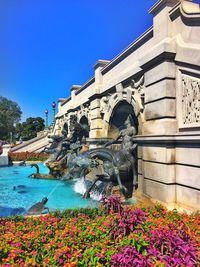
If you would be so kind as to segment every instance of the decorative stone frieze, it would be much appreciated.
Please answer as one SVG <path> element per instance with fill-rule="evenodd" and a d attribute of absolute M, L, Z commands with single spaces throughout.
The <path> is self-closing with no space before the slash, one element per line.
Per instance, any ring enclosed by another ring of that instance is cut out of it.
<path fill-rule="evenodd" d="M 181 103 L 182 115 L 181 117 L 182 125 L 187 126 L 191 126 L 196 127 L 194 126 L 200 127 L 200 79 L 189 75 L 183 74 L 181 76 Z"/>
<path fill-rule="evenodd" d="M 84 104 L 83 103 L 80 107 L 80 110 L 77 111 L 77 116 L 79 121 L 80 120 L 82 116 L 83 117 L 84 116 L 89 119 L 90 115 L 90 104 L 88 103 Z"/>
<path fill-rule="evenodd" d="M 105 96 L 103 96 L 100 100 L 100 114 L 104 115 L 107 111 L 108 113 L 109 103 L 109 95 Z"/>
<path fill-rule="evenodd" d="M 137 82 L 134 80 L 131 81 L 131 85 L 130 86 L 132 90 L 132 97 L 135 102 L 135 112 L 137 115 L 135 116 L 139 115 L 140 111 L 142 114 L 144 110 L 144 97 L 145 91 L 144 80 L 144 76 L 142 76 Z"/>

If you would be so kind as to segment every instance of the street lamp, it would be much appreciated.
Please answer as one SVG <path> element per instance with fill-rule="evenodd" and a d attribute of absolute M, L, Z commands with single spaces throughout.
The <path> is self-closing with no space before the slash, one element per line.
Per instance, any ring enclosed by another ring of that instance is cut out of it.
<path fill-rule="evenodd" d="M 13 142 L 13 134 L 14 133 L 10 132 L 10 144 L 14 143 Z"/>
<path fill-rule="evenodd" d="M 55 101 L 52 102 L 53 116 L 53 120 L 55 123 L 55 117 L 56 105 Z"/>
<path fill-rule="evenodd" d="M 45 128 L 48 128 L 48 109 L 45 109 Z"/>

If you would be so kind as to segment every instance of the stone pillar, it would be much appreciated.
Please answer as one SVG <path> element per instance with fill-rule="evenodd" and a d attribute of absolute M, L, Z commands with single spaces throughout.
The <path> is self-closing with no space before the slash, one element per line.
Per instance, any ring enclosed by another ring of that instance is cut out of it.
<path fill-rule="evenodd" d="M 167 37 L 170 36 L 171 36 L 171 21 L 168 13 L 176 4 L 180 2 L 180 0 L 159 0 L 149 11 L 149 13 L 153 15 L 153 21 L 154 37 L 157 41 L 162 40 Z"/>
<path fill-rule="evenodd" d="M 100 99 L 96 99 L 92 101 L 91 100 L 90 109 L 90 123 L 91 121 L 90 128 L 90 138 L 101 138 L 101 135 L 103 124 L 102 118 L 100 112 Z"/>
<path fill-rule="evenodd" d="M 145 99 L 145 120 L 142 131 L 144 136 L 147 136 L 147 143 L 143 142 L 142 149 L 140 156 L 143 162 L 139 164 L 143 170 L 139 170 L 139 178 L 141 175 L 143 193 L 154 199 L 158 199 L 163 202 L 170 204 L 176 202 L 176 192 L 175 155 L 175 149 L 174 145 L 169 143 L 167 145 L 164 139 L 169 138 L 166 136 L 176 134 L 177 130 L 176 109 L 176 96 L 175 73 L 175 66 L 173 62 L 163 62 L 145 73 L 146 86 Z M 161 140 L 159 141 L 159 137 L 152 138 L 152 136 L 160 136 Z"/>
<path fill-rule="evenodd" d="M 71 108 L 73 109 L 74 108 L 75 100 L 76 95 L 75 94 L 77 90 L 81 88 L 81 85 L 72 85 L 71 90 L 71 106 L 72 104 Z"/>
<path fill-rule="evenodd" d="M 102 68 L 110 62 L 111 61 L 105 60 L 98 60 L 94 65 L 93 67 L 95 71 L 95 91 L 97 94 L 100 93 L 101 88 L 103 81 L 103 77 L 101 72 Z"/>
<path fill-rule="evenodd" d="M 103 77 L 101 71 L 103 67 L 109 63 L 109 61 L 105 60 L 98 60 L 94 66 L 93 66 L 95 70 L 95 91 L 94 96 L 89 100 L 91 101 L 90 108 L 90 123 L 91 121 L 90 128 L 90 136 L 88 136 L 92 139 L 100 139 L 102 138 L 103 128 L 103 122 L 102 117 L 100 113 L 100 98 L 99 93 L 100 95 L 103 79 Z M 94 98 L 95 96 L 95 100 Z"/>
<path fill-rule="evenodd" d="M 59 98 L 58 101 L 58 114 L 61 110 L 61 106 L 63 102 L 65 102 L 66 99 L 64 98 Z"/>
<path fill-rule="evenodd" d="M 170 38 L 172 37 L 172 22 L 169 16 L 169 11 L 180 1 L 176 0 L 161 0 L 154 5 L 150 10 L 150 13 L 153 14 L 153 34 L 157 44 L 156 48 L 153 48 L 148 51 L 148 55 L 145 59 L 145 63 L 142 67 L 144 71 L 145 89 L 145 104 L 144 113 L 145 121 L 142 129 L 143 141 L 138 154 L 139 161 L 138 162 L 139 189 L 145 194 L 156 200 L 160 200 L 161 202 L 171 204 L 176 202 L 176 185 L 175 144 L 166 141 L 170 135 L 175 135 L 177 131 L 176 104 L 176 65 L 174 60 L 176 53 Z"/>
<path fill-rule="evenodd" d="M 0 166 L 8 166 L 9 162 L 8 157 L 8 152 L 9 152 L 11 147 L 10 144 L 5 144 L 7 145 L 3 145 L 3 152 L 0 156 Z"/>
<path fill-rule="evenodd" d="M 175 134 L 177 130 L 176 111 L 176 67 L 174 61 L 164 61 L 157 65 L 152 66 L 152 68 L 145 73 L 145 108 L 144 112 L 145 116 L 145 122 L 142 129 L 143 135 L 164 135 Z"/>

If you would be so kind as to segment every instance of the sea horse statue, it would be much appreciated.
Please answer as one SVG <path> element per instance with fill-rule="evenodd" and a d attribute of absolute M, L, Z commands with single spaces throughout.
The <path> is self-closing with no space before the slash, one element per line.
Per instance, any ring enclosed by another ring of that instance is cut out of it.
<path fill-rule="evenodd" d="M 137 146 L 135 142 L 136 128 L 132 124 L 131 116 L 129 116 L 125 122 L 125 129 L 121 130 L 118 137 L 114 141 L 106 143 L 104 147 L 91 149 L 85 152 L 79 154 L 77 158 L 74 159 L 73 164 L 74 164 L 73 169 L 71 167 L 71 177 L 75 176 L 76 178 L 78 172 L 79 175 L 83 169 L 91 169 L 91 165 L 86 167 L 86 161 L 79 159 L 84 158 L 94 159 L 103 161 L 103 170 L 102 174 L 98 174 L 93 181 L 90 187 L 89 187 L 84 195 L 85 198 L 88 198 L 97 181 L 110 182 L 114 185 L 119 185 L 120 190 L 123 195 L 127 198 L 132 196 L 133 189 L 137 187 L 137 181 L 135 159 L 135 150 Z M 106 147 L 115 143 L 121 139 L 121 150 L 113 150 Z M 129 184 L 128 189 L 124 184 L 130 183 Z M 85 164 L 80 165 L 82 161 Z M 72 172 L 74 168 L 74 173 Z M 87 162 L 90 163 L 90 161 Z"/>
<path fill-rule="evenodd" d="M 44 151 L 50 153 L 50 158 L 46 161 L 46 165 L 49 169 L 49 174 L 47 175 L 43 175 L 39 173 L 39 170 L 35 163 L 34 166 L 37 170 L 37 173 L 30 175 L 34 178 L 42 178 L 51 179 L 55 178 L 59 179 L 64 176 L 68 169 L 68 161 L 72 158 L 72 154 L 76 156 L 77 156 L 82 146 L 81 144 L 82 138 L 88 135 L 88 134 L 87 130 L 79 123 L 77 122 L 77 118 L 74 114 L 70 118 L 70 123 L 69 127 L 70 131 L 68 133 L 68 127 L 66 122 L 64 125 L 62 131 L 62 136 L 53 136 L 51 137 L 52 141 L 50 146 L 44 149 Z"/>

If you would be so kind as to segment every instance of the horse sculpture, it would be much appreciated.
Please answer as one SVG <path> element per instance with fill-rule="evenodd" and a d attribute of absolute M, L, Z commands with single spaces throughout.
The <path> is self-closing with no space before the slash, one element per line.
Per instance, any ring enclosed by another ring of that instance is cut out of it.
<path fill-rule="evenodd" d="M 58 146 L 53 148 L 54 160 L 47 163 L 47 167 L 51 170 L 49 175 L 44 175 L 44 179 L 49 176 L 65 180 L 84 177 L 86 179 L 88 174 L 96 168 L 98 167 L 99 161 L 103 163 L 101 168 L 102 172 L 94 175 L 92 180 L 84 195 L 85 198 L 89 198 L 91 190 L 96 186 L 97 181 L 101 181 L 107 183 L 107 184 L 118 185 L 122 194 L 127 198 L 132 196 L 133 189 L 137 187 L 137 182 L 135 162 L 135 157 L 134 155 L 136 147 L 135 141 L 136 129 L 132 124 L 130 115 L 125 122 L 125 129 L 121 130 L 116 140 L 106 143 L 104 147 L 91 149 L 81 152 L 82 143 L 81 142 L 85 135 L 84 130 L 78 122 L 76 117 L 72 116 L 70 122 L 70 134 L 68 134 L 67 127 L 63 127 L 62 135 L 63 135 L 62 139 L 58 141 Z M 119 140 L 121 140 L 121 150 L 113 150 L 107 147 L 117 142 Z M 33 175 L 33 177 L 38 178 L 42 178 L 40 173 Z"/>
<path fill-rule="evenodd" d="M 71 168 L 70 168 L 66 178 L 69 179 L 77 176 L 81 177 L 80 173 L 84 178 L 88 172 L 93 168 L 97 166 L 99 160 L 103 162 L 103 170 L 102 174 L 97 174 L 91 185 L 87 190 L 84 195 L 85 198 L 88 198 L 97 181 L 100 181 L 110 183 L 110 182 L 114 185 L 119 185 L 120 190 L 123 195 L 127 198 L 132 196 L 132 192 L 135 187 L 136 189 L 137 183 L 135 160 L 134 153 L 137 145 L 134 142 L 134 138 L 136 133 L 136 129 L 131 124 L 131 119 L 129 115 L 125 123 L 126 128 L 122 130 L 116 140 L 113 141 L 106 144 L 105 147 L 92 149 L 79 154 L 77 157 L 75 157 L 71 163 Z M 122 139 L 121 148 L 119 151 L 113 150 L 106 147 L 118 141 L 120 138 Z M 128 183 L 128 186 L 123 185 Z M 69 166 L 70 167 L 70 162 L 68 162 Z M 95 159 L 96 161 L 96 166 L 95 163 Z"/>
<path fill-rule="evenodd" d="M 79 151 L 82 146 L 80 144 L 84 136 L 88 135 L 88 131 L 77 122 L 77 118 L 74 114 L 70 118 L 70 133 L 68 133 L 68 127 L 66 123 L 64 125 L 62 131 L 62 136 L 50 136 L 50 145 L 43 150 L 43 152 L 47 152 L 51 155 L 45 163 L 49 170 L 49 175 L 44 175 L 40 174 L 36 165 L 33 166 L 37 168 L 37 173 L 30 175 L 34 178 L 40 178 L 51 179 L 55 178 L 59 179 L 65 175 L 68 169 L 68 162 L 74 155 L 77 156 Z"/>

